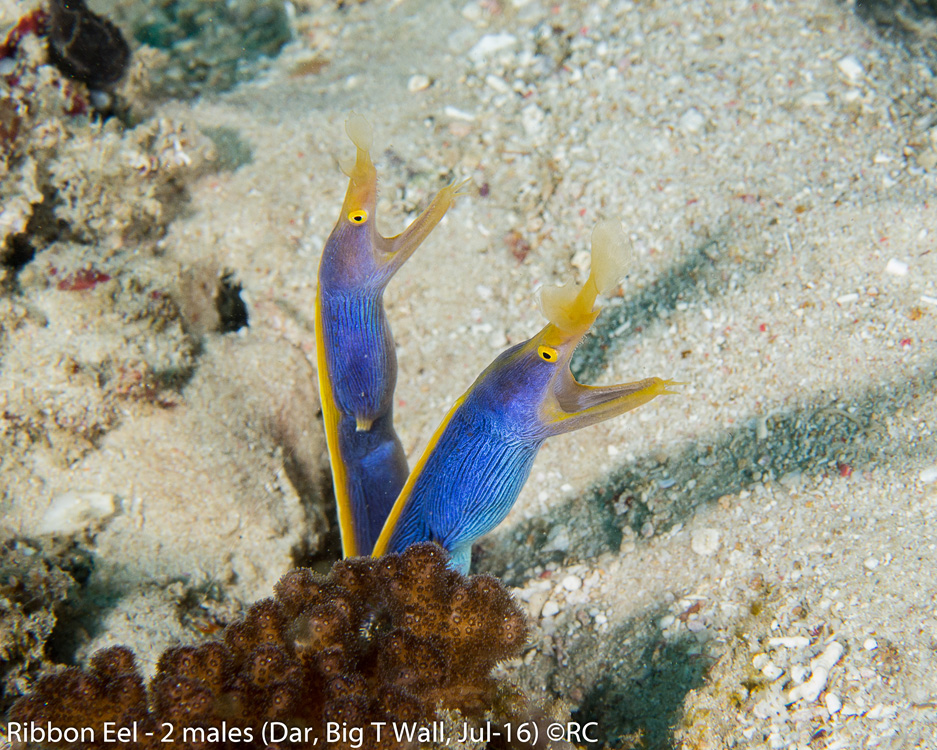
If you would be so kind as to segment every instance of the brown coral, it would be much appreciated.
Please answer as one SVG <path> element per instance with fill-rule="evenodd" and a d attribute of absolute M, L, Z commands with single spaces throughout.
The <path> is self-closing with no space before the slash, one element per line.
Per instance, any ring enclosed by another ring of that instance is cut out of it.
<path fill-rule="evenodd" d="M 156 748 L 171 723 L 177 748 L 267 747 L 262 732 L 265 722 L 279 721 L 299 732 L 274 746 L 281 748 L 321 747 L 339 749 L 363 746 L 353 735 L 328 737 L 325 722 L 364 729 L 367 747 L 403 747 L 387 729 L 378 743 L 370 722 L 432 722 L 440 709 L 456 710 L 464 716 L 481 718 L 495 701 L 496 684 L 489 673 L 497 661 L 518 654 L 528 634 L 523 615 L 498 580 L 485 576 L 464 577 L 446 568 L 445 552 L 433 544 L 424 544 L 378 559 L 359 558 L 338 562 L 327 577 L 302 569 L 287 574 L 275 587 L 275 597 L 254 603 L 244 619 L 227 626 L 222 641 L 171 648 L 160 657 L 157 673 L 146 692 L 129 650 L 118 647 L 97 653 L 86 672 L 73 667 L 40 680 L 31 695 L 17 702 L 11 713 L 12 723 L 92 728 L 94 738 L 56 744 L 79 748 L 104 748 L 104 722 L 137 727 L 136 740 L 124 743 L 125 748 Z"/>

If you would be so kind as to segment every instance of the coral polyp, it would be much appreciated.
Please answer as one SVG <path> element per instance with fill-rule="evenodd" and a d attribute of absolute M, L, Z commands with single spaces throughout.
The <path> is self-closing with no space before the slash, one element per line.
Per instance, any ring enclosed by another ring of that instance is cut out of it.
<path fill-rule="evenodd" d="M 524 616 L 501 584 L 490 576 L 464 577 L 446 568 L 447 554 L 435 544 L 422 544 L 380 559 L 355 558 L 337 562 L 327 577 L 302 568 L 286 574 L 275 587 L 275 596 L 253 604 L 244 618 L 226 627 L 222 640 L 171 648 L 161 655 L 155 677 L 146 688 L 129 649 L 115 646 L 95 654 L 87 671 L 72 667 L 40 679 L 32 693 L 12 707 L 9 738 L 29 740 L 30 727 L 80 727 L 88 730 L 84 738 L 46 744 L 87 750 L 114 746 L 104 740 L 107 727 L 136 727 L 135 737 L 123 745 L 140 749 L 160 747 L 168 731 L 174 734 L 175 747 L 266 747 L 261 734 L 270 721 L 290 729 L 280 748 L 352 748 L 348 739 L 329 739 L 327 722 L 370 729 L 373 722 L 428 724 L 439 720 L 440 710 L 457 711 L 463 718 L 480 720 L 498 700 L 500 685 L 489 674 L 498 661 L 519 654 L 528 634 Z M 379 742 L 372 733 L 368 747 L 404 747 L 388 728 Z"/>

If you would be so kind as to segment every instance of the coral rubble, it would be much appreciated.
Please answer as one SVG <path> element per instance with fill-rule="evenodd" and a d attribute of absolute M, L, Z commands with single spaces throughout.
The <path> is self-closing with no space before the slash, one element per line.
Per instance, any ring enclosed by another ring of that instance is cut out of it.
<path fill-rule="evenodd" d="M 0 380 L 3 410 L 0 444 L 6 448 L 0 464 L 7 472 L 19 450 L 38 443 L 49 444 L 65 465 L 72 465 L 96 446 L 100 438 L 117 425 L 126 401 L 145 402 L 168 408 L 176 403 L 178 387 L 187 379 L 193 367 L 196 342 L 184 332 L 178 310 L 169 295 L 150 281 L 125 273 L 119 280 L 92 266 L 67 267 L 76 259 L 62 243 L 46 255 L 50 265 L 43 268 L 31 263 L 21 274 L 21 288 L 33 293 L 31 306 L 15 298 L 0 299 L 0 340 L 3 344 L 3 370 Z"/>
<path fill-rule="evenodd" d="M 0 76 L 0 222 L 0 263 L 19 268 L 58 237 L 96 244 L 103 255 L 139 240 L 152 242 L 160 238 L 185 201 L 187 183 L 203 173 L 213 160 L 214 148 L 209 138 L 188 124 L 162 117 L 128 127 L 113 117 L 104 124 L 90 116 L 92 108 L 88 86 L 103 86 L 119 79 L 116 70 L 101 71 L 88 68 L 79 74 L 74 60 L 67 78 L 54 63 L 62 67 L 63 50 L 56 51 L 56 9 L 50 17 L 37 8 L 25 13 L 0 45 L 3 72 Z M 152 63 L 152 56 L 142 55 L 127 74 L 128 105 L 138 114 L 147 110 L 148 73 L 141 70 Z M 18 3 L 24 11 L 30 5 Z"/>
<path fill-rule="evenodd" d="M 252 77 L 263 57 L 274 58 L 291 38 L 289 16 L 284 3 L 273 0 L 242 0 L 234 4 L 223 0 L 159 0 L 155 2 L 131 4 L 114 4 L 113 13 L 141 44 L 165 52 L 166 56 L 153 72 L 154 80 L 161 89 L 174 96 L 189 96 L 228 89 L 240 81 Z"/>
<path fill-rule="evenodd" d="M 0 714 L 24 691 L 27 681 L 48 665 L 46 647 L 58 619 L 59 611 L 76 585 L 76 577 L 84 577 L 71 568 L 68 558 L 72 553 L 67 548 L 50 554 L 34 542 L 20 538 L 6 538 L 0 541 Z"/>
<path fill-rule="evenodd" d="M 226 627 L 222 640 L 172 648 L 161 655 L 155 676 L 147 690 L 129 649 L 115 646 L 95 654 L 87 671 L 73 668 L 40 679 L 31 695 L 19 701 L 11 710 L 11 722 L 92 728 L 94 739 L 55 745 L 85 748 L 103 747 L 104 722 L 138 726 L 136 748 L 158 747 L 167 722 L 177 729 L 176 747 L 265 747 L 259 733 L 264 722 L 279 721 L 292 728 L 315 730 L 304 740 L 289 738 L 276 747 L 311 747 L 315 736 L 320 747 L 333 748 L 357 747 L 353 738 L 329 738 L 322 729 L 327 722 L 370 728 L 372 722 L 441 722 L 446 710 L 473 719 L 491 718 L 493 705 L 510 714 L 519 710 L 489 674 L 497 661 L 519 654 L 528 634 L 524 616 L 497 579 L 486 576 L 464 577 L 447 569 L 445 551 L 430 543 L 379 559 L 358 558 L 337 562 L 327 577 L 302 568 L 289 573 L 275 586 L 275 597 L 254 603 L 245 618 Z M 379 743 L 373 735 L 365 745 L 371 747 L 403 747 L 388 729 Z"/>

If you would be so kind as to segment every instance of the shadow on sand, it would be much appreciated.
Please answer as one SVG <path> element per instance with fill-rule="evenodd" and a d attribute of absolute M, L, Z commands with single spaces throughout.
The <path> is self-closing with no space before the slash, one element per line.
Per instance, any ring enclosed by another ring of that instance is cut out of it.
<path fill-rule="evenodd" d="M 497 575 L 509 585 L 522 585 L 530 568 L 552 562 L 568 565 L 619 550 L 626 526 L 633 530 L 638 544 L 692 518 L 698 508 L 762 482 L 777 482 L 793 488 L 807 480 L 828 476 L 840 481 L 857 481 L 861 472 L 906 461 L 913 456 L 937 455 L 937 444 L 916 442 L 895 431 L 897 418 L 937 392 L 937 361 L 930 362 L 919 375 L 847 389 L 836 398 L 822 393 L 796 407 L 776 409 L 682 446 L 667 455 L 643 456 L 610 472 L 585 495 L 556 506 L 548 517 L 529 519 L 504 530 L 482 543 L 477 570 Z M 600 638 L 580 638 L 570 647 L 577 661 L 608 666 L 588 687 L 576 720 L 598 722 L 604 740 L 612 745 L 637 732 L 644 748 L 670 748 L 673 742 L 671 732 L 688 691 L 701 685 L 709 665 L 704 657 L 692 655 L 693 639 L 664 642 L 656 625 L 667 609 L 664 605 Z M 624 343 L 647 327 L 661 324 L 681 301 L 694 302 L 728 291 L 729 281 L 736 285 L 765 270 L 766 263 L 727 258 L 715 239 L 692 252 L 689 257 L 633 297 L 603 312 L 593 335 L 577 354 L 573 369 L 577 376 L 588 383 Z M 552 679 L 559 693 L 569 693 L 577 674 L 560 666 Z M 557 534 L 567 534 L 568 540 L 556 545 Z"/>

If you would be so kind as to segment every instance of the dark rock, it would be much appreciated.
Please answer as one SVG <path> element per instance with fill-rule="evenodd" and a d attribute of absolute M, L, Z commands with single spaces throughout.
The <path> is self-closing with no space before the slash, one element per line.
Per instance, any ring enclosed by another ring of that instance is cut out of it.
<path fill-rule="evenodd" d="M 107 19 L 90 11 L 83 0 L 50 0 L 49 52 L 53 62 L 66 76 L 85 83 L 92 89 L 104 89 L 114 86 L 124 75 L 129 65 L 131 53 L 129 47 L 120 30 Z"/>

